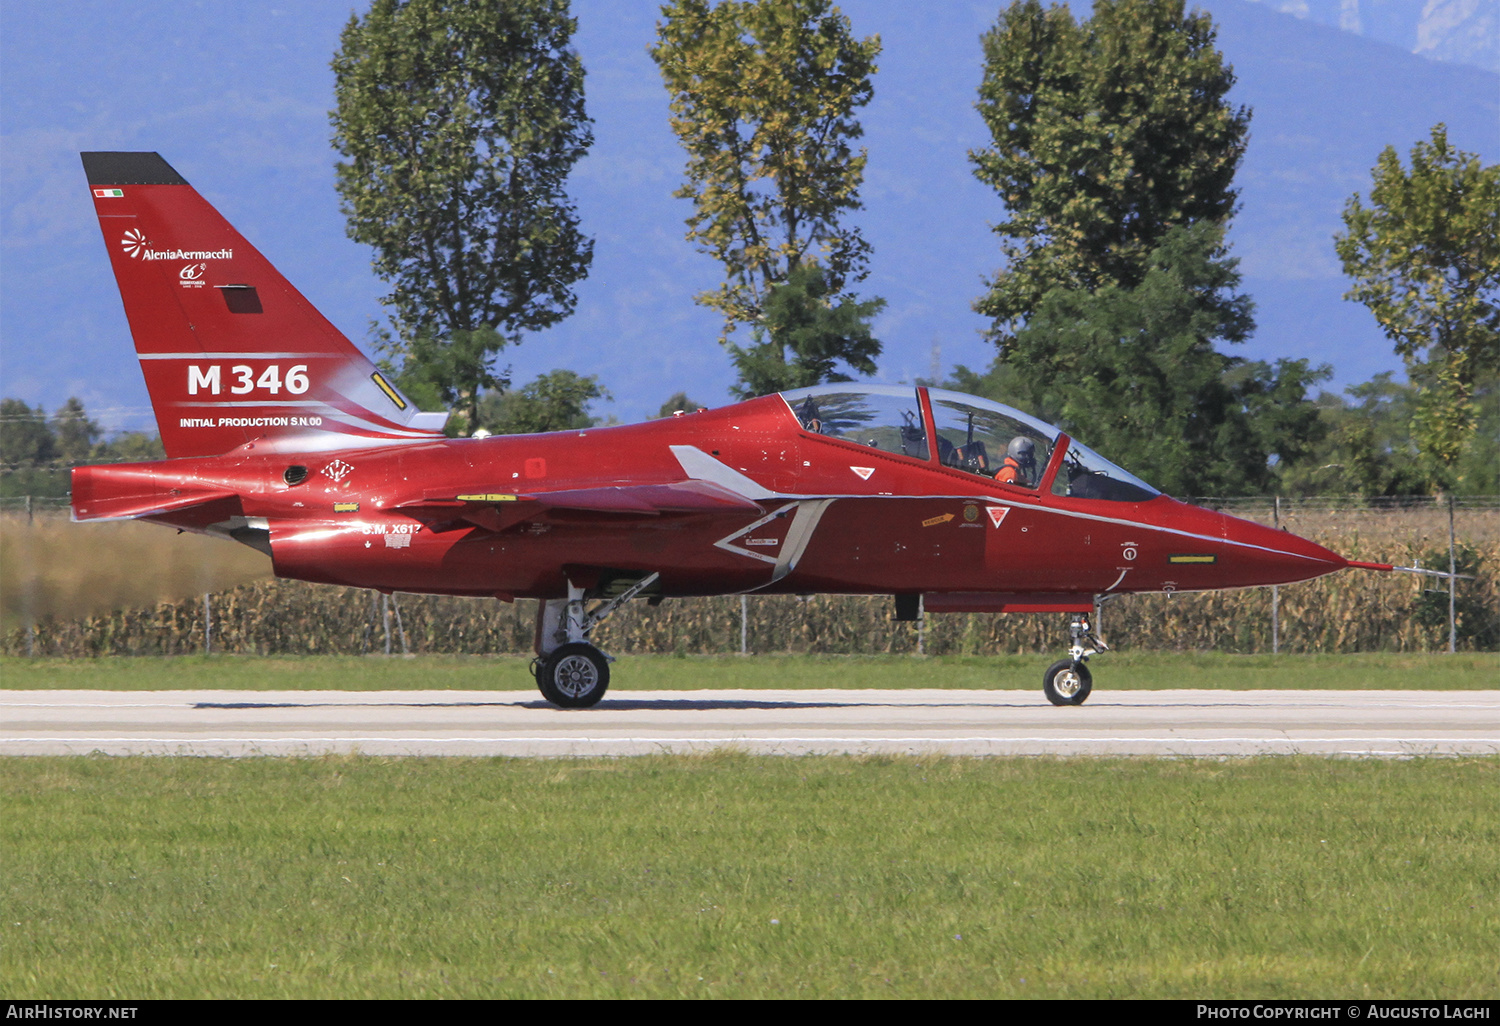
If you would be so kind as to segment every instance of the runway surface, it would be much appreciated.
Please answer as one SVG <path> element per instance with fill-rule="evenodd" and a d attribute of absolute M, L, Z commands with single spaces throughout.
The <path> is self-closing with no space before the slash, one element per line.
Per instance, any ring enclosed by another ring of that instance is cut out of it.
<path fill-rule="evenodd" d="M 98 753 L 221 756 L 290 755 L 359 752 L 375 755 L 590 756 L 702 751 L 726 745 L 753 753 L 941 753 L 958 755 L 1163 756 L 1211 757 L 1280 754 L 1395 757 L 1500 753 L 1500 690 L 1451 692 L 1357 691 L 1096 691 L 1085 706 L 1054 708 L 1036 691 L 904 690 L 838 690 L 619 691 L 590 710 L 556 710 L 533 692 L 387 691 L 383 692 L 107 691 L 0 691 L 0 755 L 45 755 Z"/>

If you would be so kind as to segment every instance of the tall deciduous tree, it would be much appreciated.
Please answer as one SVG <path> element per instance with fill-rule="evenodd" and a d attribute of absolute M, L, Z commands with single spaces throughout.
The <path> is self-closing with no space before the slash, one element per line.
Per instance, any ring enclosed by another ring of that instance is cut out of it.
<path fill-rule="evenodd" d="M 593 243 L 580 232 L 575 208 L 564 188 L 566 176 L 592 142 L 583 93 L 584 69 L 570 42 L 576 24 L 565 0 L 375 0 L 366 16 L 351 16 L 334 61 L 337 106 L 331 116 L 334 145 L 346 159 L 338 165 L 338 184 L 351 238 L 375 247 L 375 270 L 394 287 L 383 301 L 392 308 L 397 356 L 425 360 L 442 393 L 458 397 L 474 425 L 480 390 L 499 381 L 490 364 L 500 348 L 566 318 L 577 304 L 572 286 L 587 274 Z M 449 359 L 433 359 L 437 346 L 456 348 Z"/>
<path fill-rule="evenodd" d="M 1225 257 L 1220 226 L 1204 222 L 1171 230 L 1149 256 L 1144 277 L 1132 288 L 1109 284 L 1097 290 L 1054 288 L 1015 336 L 1003 364 L 1008 373 L 1001 376 L 1022 402 L 1170 494 L 1198 496 L 1262 493 L 1273 483 L 1272 462 L 1299 460 L 1324 429 L 1316 407 L 1307 400 L 1307 387 L 1329 373 L 1302 360 L 1280 361 L 1274 367 L 1221 353 L 1215 343 L 1242 341 L 1252 325 L 1250 300 L 1235 293 L 1239 280 L 1234 261 Z"/>
<path fill-rule="evenodd" d="M 861 302 L 851 295 L 833 297 L 829 274 L 820 266 L 801 265 L 791 269 L 785 282 L 772 284 L 766 293 L 760 322 L 754 326 L 755 343 L 747 347 L 726 343 L 739 370 L 740 384 L 732 390 L 740 399 L 827 382 L 853 380 L 836 368 L 842 363 L 860 374 L 873 375 L 882 344 L 873 336 L 869 321 L 885 307 L 885 300 L 877 298 Z"/>
<path fill-rule="evenodd" d="M 827 0 L 673 0 L 663 6 L 657 44 L 651 50 L 671 97 L 672 126 L 688 154 L 685 184 L 674 194 L 694 202 L 687 237 L 724 264 L 726 279 L 719 287 L 696 298 L 725 317 L 722 340 L 740 368 L 741 395 L 827 380 L 838 360 L 863 373 L 872 373 L 880 345 L 861 324 L 878 311 L 877 299 L 862 303 L 846 288 L 866 276 L 869 246 L 844 217 L 861 206 L 858 196 L 867 153 L 853 146 L 863 133 L 855 111 L 870 101 L 879 37 L 855 38 L 848 18 Z M 782 299 L 791 305 L 813 302 L 827 311 L 817 332 L 784 330 L 767 316 L 777 289 L 791 289 Z M 750 325 L 757 340 L 743 349 L 728 341 L 738 325 Z"/>
<path fill-rule="evenodd" d="M 1217 345 L 1244 341 L 1254 329 L 1251 302 L 1237 291 L 1241 279 L 1223 241 L 1237 199 L 1232 180 L 1244 152 L 1250 112 L 1227 101 L 1235 76 L 1216 48 L 1214 23 L 1202 12 L 1185 13 L 1183 0 L 1095 0 L 1092 17 L 1078 22 L 1065 6 L 1014 0 L 983 40 L 986 67 L 978 105 L 994 145 L 970 153 L 977 177 L 997 190 L 1008 215 L 996 228 L 1006 261 L 974 308 L 990 318 L 999 357 L 989 379 L 1020 393 L 1019 398 L 1169 492 L 1192 495 L 1237 494 L 1270 486 L 1272 461 L 1298 458 L 1324 428 L 1305 390 L 1328 372 L 1302 361 L 1250 362 L 1220 352 Z"/>
<path fill-rule="evenodd" d="M 1045 8 L 1039 0 L 1015 0 L 983 38 L 984 74 L 977 106 L 990 131 L 994 145 L 970 153 L 977 177 L 1000 193 L 1009 217 L 995 226 L 1006 261 L 974 308 L 993 320 L 993 336 L 1002 349 L 1052 288 L 1096 290 L 1107 286 L 1134 287 L 1147 273 L 1150 256 L 1172 227 L 1203 221 L 1225 224 L 1236 206 L 1232 181 L 1245 147 L 1250 112 L 1225 99 L 1235 77 L 1215 46 L 1215 27 L 1204 12 L 1185 14 L 1183 0 L 1096 0 L 1092 18 L 1078 23 L 1065 5 Z"/>
<path fill-rule="evenodd" d="M 1476 154 L 1461 152 L 1449 144 L 1444 124 L 1433 128 L 1430 141 L 1414 145 L 1407 170 L 1393 147 L 1384 149 L 1374 170 L 1368 208 L 1357 194 L 1348 201 L 1343 215 L 1348 233 L 1336 236 L 1336 250 L 1354 286 L 1345 295 L 1368 306 L 1420 385 L 1413 424 L 1420 446 L 1430 460 L 1434 485 L 1452 486 L 1455 468 L 1477 425 L 1474 390 L 1500 372 L 1500 165 L 1484 167 Z"/>

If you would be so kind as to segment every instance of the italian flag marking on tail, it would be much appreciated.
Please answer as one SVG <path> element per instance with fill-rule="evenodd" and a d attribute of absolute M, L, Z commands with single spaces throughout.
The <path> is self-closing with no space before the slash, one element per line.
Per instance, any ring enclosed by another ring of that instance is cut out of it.
<path fill-rule="evenodd" d="M 122 189 L 114 188 L 94 188 L 93 195 L 100 198 L 122 198 L 124 194 Z"/>

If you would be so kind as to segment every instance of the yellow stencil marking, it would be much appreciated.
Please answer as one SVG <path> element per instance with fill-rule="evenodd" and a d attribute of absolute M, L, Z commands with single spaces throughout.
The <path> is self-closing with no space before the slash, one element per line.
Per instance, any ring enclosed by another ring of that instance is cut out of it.
<path fill-rule="evenodd" d="M 407 404 L 387 381 L 383 377 L 380 373 L 376 372 L 371 375 L 372 379 L 384 393 L 399 409 L 404 410 Z"/>
<path fill-rule="evenodd" d="M 949 513 L 933 517 L 922 521 L 922 526 L 927 527 L 934 526 L 940 524 L 945 523 L 954 519 L 954 514 Z"/>
<path fill-rule="evenodd" d="M 1216 563 L 1217 555 L 1207 554 L 1176 554 L 1169 556 L 1169 563 L 1174 564 L 1212 564 Z"/>

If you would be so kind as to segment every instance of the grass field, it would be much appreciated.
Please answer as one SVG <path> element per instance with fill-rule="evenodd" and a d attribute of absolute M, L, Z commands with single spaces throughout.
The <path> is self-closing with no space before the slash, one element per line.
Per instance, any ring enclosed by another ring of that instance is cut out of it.
<path fill-rule="evenodd" d="M 1237 761 L 758 758 L 734 754 L 613 760 L 16 758 L 0 760 L 0 831 L 6 859 L 0 882 L 0 988 L 9 998 L 446 997 L 1145 997 L 1494 998 L 1500 995 L 1500 763 L 1493 759 L 1362 761 L 1292 758 Z"/>
<path fill-rule="evenodd" d="M 115 522 L 83 525 L 71 523 L 65 516 L 39 516 L 33 519 L 14 514 L 0 514 L 0 629 L 11 629 L 34 618 L 50 616 L 86 616 L 229 588 L 271 575 L 270 561 L 257 551 L 216 538 L 175 532 L 144 522 Z"/>
<path fill-rule="evenodd" d="M 237 689 L 256 690 L 533 689 L 528 658 L 516 656 L 304 657 L 181 656 L 83 659 L 31 659 L 0 656 L 0 686 L 11 689 L 100 688 L 114 690 Z M 1376 653 L 1353 655 L 1231 655 L 1219 653 L 1121 652 L 1092 659 L 1096 687 L 1104 689 L 1214 688 L 1236 690 L 1270 688 L 1467 690 L 1500 687 L 1500 653 Z M 913 656 L 641 656 L 622 656 L 612 669 L 612 690 L 735 688 L 1039 688 L 1043 670 L 1053 658 L 1034 655 L 917 657 Z"/>

